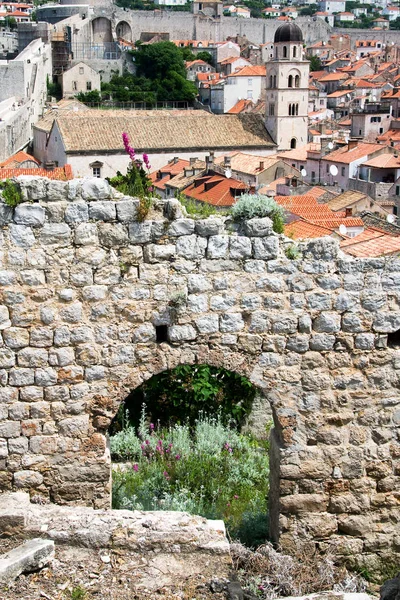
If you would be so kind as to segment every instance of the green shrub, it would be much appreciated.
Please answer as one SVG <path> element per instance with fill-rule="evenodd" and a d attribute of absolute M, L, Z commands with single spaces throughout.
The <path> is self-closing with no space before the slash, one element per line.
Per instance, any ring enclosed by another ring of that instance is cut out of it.
<path fill-rule="evenodd" d="M 129 413 L 129 421 L 132 426 L 138 426 L 143 403 L 145 402 L 151 419 L 154 423 L 159 421 L 163 426 L 172 423 L 187 423 L 194 425 L 200 412 L 212 415 L 219 413 L 224 422 L 233 421 L 241 427 L 251 410 L 256 390 L 248 379 L 228 370 L 207 365 L 181 365 L 174 369 L 165 371 L 153 377 L 134 390 L 125 400 L 125 408 Z M 121 415 L 117 416 L 111 427 L 109 432 L 114 433 L 121 429 Z M 176 302 L 182 297 L 178 296 Z"/>
<path fill-rule="evenodd" d="M 0 182 L 0 187 L 5 204 L 13 208 L 23 202 L 23 199 L 20 187 L 17 183 L 7 179 L 4 181 Z"/>
<path fill-rule="evenodd" d="M 111 456 L 120 460 L 130 459 L 134 464 L 127 469 L 113 468 L 113 508 L 136 510 L 173 510 L 184 511 L 210 518 L 224 518 L 230 536 L 252 546 L 264 542 L 267 535 L 267 504 L 269 468 L 267 442 L 259 441 L 248 435 L 244 435 L 224 424 L 218 419 L 201 416 L 192 430 L 188 424 L 157 429 L 151 424 L 147 427 L 146 416 L 143 410 L 138 432 L 129 426 L 110 439 Z"/>
<path fill-rule="evenodd" d="M 272 220 L 274 232 L 282 233 L 284 228 L 284 209 L 271 198 L 267 196 L 258 194 L 243 194 L 231 208 L 231 213 L 234 219 L 238 221 L 242 220 L 246 220 L 254 218 L 259 218 L 268 217 Z"/>

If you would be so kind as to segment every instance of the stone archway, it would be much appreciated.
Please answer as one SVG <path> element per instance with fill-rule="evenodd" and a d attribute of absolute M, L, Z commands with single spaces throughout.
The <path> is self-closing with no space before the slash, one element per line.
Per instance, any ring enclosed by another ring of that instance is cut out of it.
<path fill-rule="evenodd" d="M 339 254 L 336 242 L 329 238 L 302 243 L 302 260 L 289 260 L 284 249 L 294 242 L 274 234 L 270 219 L 252 219 L 239 226 L 220 216 L 198 221 L 184 217 L 177 200 L 155 202 L 151 220 L 137 221 L 138 200 L 123 198 L 99 178 L 58 183 L 27 176 L 19 181 L 26 202 L 13 209 L 0 204 L 3 242 L 0 319 L 3 344 L 0 349 L 0 490 L 24 489 L 63 504 L 109 505 L 109 470 L 105 433 L 121 402 L 131 390 L 156 373 L 180 364 L 208 363 L 244 374 L 265 394 L 274 411 L 273 453 L 275 498 L 271 498 L 274 537 L 285 550 L 304 543 L 353 558 L 355 562 L 384 560 L 398 553 L 398 514 L 400 477 L 399 408 L 400 404 L 399 349 L 388 345 L 388 334 L 400 329 L 400 312 L 397 307 L 400 266 L 399 259 L 354 259 Z"/>
<path fill-rule="evenodd" d="M 121 21 L 117 24 L 116 29 L 116 35 L 118 39 L 122 39 L 128 41 L 128 42 L 132 42 L 132 29 L 128 22 L 124 21 Z"/>
<path fill-rule="evenodd" d="M 113 42 L 112 27 L 111 21 L 105 17 L 97 17 L 91 21 L 92 39 L 92 44 L 96 45 L 101 44 L 105 44 Z"/>

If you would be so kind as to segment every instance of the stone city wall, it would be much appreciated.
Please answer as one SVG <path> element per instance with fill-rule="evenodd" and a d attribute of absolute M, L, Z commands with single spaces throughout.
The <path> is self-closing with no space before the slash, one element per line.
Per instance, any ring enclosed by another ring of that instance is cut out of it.
<path fill-rule="evenodd" d="M 184 216 L 177 200 L 158 201 L 144 222 L 137 222 L 138 201 L 118 194 L 103 180 L 91 179 L 62 182 L 23 176 L 19 180 L 26 202 L 13 209 L 0 204 L 2 250 L 0 257 L 0 490 L 28 491 L 33 499 L 43 497 L 56 503 L 107 507 L 110 503 L 110 463 L 106 435 L 109 424 L 129 392 L 151 376 L 181 364 L 205 363 L 227 368 L 249 377 L 271 407 L 275 424 L 271 437 L 271 535 L 286 551 L 307 543 L 373 569 L 399 552 L 400 448 L 400 352 L 392 333 L 400 328 L 399 290 L 400 258 L 354 259 L 341 254 L 335 241 L 329 237 L 304 243 L 302 259 L 289 260 L 283 250 L 294 242 L 273 232 L 270 219 L 252 219 L 239 226 L 225 216 L 196 220 Z"/>

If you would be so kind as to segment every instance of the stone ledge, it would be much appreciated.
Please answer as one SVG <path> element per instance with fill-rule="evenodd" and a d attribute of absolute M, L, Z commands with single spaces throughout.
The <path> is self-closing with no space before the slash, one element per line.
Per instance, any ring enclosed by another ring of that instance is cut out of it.
<path fill-rule="evenodd" d="M 90 548 L 117 548 L 140 552 L 171 554 L 190 554 L 214 556 L 220 560 L 225 556 L 230 562 L 230 551 L 223 521 L 211 520 L 181 512 L 164 511 L 150 512 L 119 510 L 96 510 L 86 507 L 31 504 L 28 493 L 17 492 L 0 495 L 0 534 L 12 535 L 19 539 L 43 538 L 53 540 L 57 543 Z"/>
<path fill-rule="evenodd" d="M 5 583 L 13 580 L 21 574 L 33 572 L 42 568 L 54 558 L 54 542 L 49 540 L 37 539 L 33 539 L 26 542 L 20 546 L 0 556 L 0 581 Z"/>

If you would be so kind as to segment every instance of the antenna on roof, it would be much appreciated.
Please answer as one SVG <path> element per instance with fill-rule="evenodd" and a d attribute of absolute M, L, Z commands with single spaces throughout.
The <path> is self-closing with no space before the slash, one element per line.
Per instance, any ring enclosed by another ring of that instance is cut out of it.
<path fill-rule="evenodd" d="M 386 218 L 386 221 L 391 224 L 393 224 L 394 223 L 396 219 L 395 215 L 391 214 L 388 214 Z"/>
<path fill-rule="evenodd" d="M 347 233 L 347 229 L 346 225 L 342 224 L 339 227 L 339 233 L 343 235 L 346 235 Z"/>

